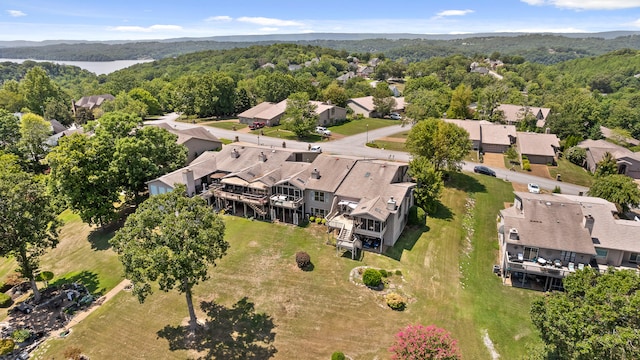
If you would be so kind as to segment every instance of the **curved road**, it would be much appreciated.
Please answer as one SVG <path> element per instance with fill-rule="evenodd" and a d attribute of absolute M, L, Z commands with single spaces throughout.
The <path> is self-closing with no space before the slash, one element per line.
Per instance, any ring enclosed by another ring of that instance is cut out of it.
<path fill-rule="evenodd" d="M 371 140 L 388 136 L 402 131 L 406 129 L 400 125 L 394 125 L 350 136 L 337 140 L 320 143 L 324 153 L 330 153 L 368 158 L 395 160 L 406 162 L 410 161 L 410 153 L 371 148 L 365 146 L 367 138 Z M 563 194 L 577 195 L 586 193 L 588 188 L 574 184 L 566 183 L 500 168 L 494 168 L 497 177 L 508 181 L 526 184 L 532 182 L 537 184 L 543 189 L 550 191 L 559 185 Z M 282 147 L 281 139 L 204 126 L 208 131 L 220 138 L 233 139 L 237 136 L 239 141 L 243 142 L 276 147 Z M 176 121 L 180 114 L 176 113 L 170 113 L 157 120 L 145 121 L 146 124 L 168 123 L 178 129 L 183 129 L 200 126 Z M 305 142 L 286 140 L 287 148 L 306 150 L 309 144 Z M 472 172 L 477 163 L 465 162 L 462 167 L 464 171 Z"/>

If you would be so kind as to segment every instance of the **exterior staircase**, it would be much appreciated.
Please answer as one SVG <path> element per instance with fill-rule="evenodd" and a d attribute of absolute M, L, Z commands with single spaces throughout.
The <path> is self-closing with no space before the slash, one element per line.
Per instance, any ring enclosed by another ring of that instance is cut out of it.
<path fill-rule="evenodd" d="M 256 212 L 254 213 L 256 213 L 264 217 L 267 213 L 267 211 L 258 206 L 254 204 L 250 203 L 247 202 L 246 204 Z"/>

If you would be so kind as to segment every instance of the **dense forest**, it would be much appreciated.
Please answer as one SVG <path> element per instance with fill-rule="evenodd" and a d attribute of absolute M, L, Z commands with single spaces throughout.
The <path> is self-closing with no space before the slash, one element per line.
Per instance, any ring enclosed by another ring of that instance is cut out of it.
<path fill-rule="evenodd" d="M 504 54 L 494 49 L 487 53 L 476 53 L 472 56 L 461 54 L 434 56 L 418 61 L 391 58 L 386 52 L 350 51 L 310 45 L 275 44 L 266 46 L 259 45 L 223 50 L 202 51 L 140 64 L 106 75 L 98 76 L 74 67 L 27 61 L 22 64 L 0 63 L 0 106 L 12 112 L 24 110 L 71 121 L 67 108 L 71 100 L 86 95 L 109 93 L 116 96 L 116 100 L 105 107 L 104 111 L 120 110 L 143 116 L 176 110 L 201 117 L 232 116 L 262 101 L 280 101 L 295 93 L 306 93 L 310 99 L 331 101 L 344 106 L 348 98 L 372 95 L 379 99 L 390 96 L 386 81 L 400 81 L 404 83 L 404 95 L 409 104 L 406 110 L 408 116 L 417 121 L 430 117 L 474 118 L 495 121 L 502 120 L 496 109 L 500 103 L 507 103 L 551 108 L 552 112 L 546 127 L 571 143 L 587 138 L 599 138 L 601 125 L 617 129 L 636 138 L 640 137 L 640 78 L 640 50 L 620 49 L 603 55 L 570 60 L 549 65 L 527 60 L 519 55 Z M 24 83 L 29 73 L 40 68 L 56 87 L 31 100 Z M 381 60 L 371 77 L 381 82 L 374 88 L 363 77 L 355 77 L 343 82 L 335 79 L 374 58 Z M 471 62 L 488 67 L 494 66 L 496 77 L 470 71 Z M 533 121 L 521 121 L 520 130 L 543 131 L 535 126 Z M 500 60 L 500 65 L 491 65 L 488 60 Z M 84 114 L 90 119 L 101 114 Z M 475 37 L 474 42 L 484 41 Z M 546 36 L 534 36 L 537 40 Z"/>
<path fill-rule="evenodd" d="M 546 64 L 551 64 L 573 59 L 600 55 L 623 48 L 640 49 L 640 35 L 629 35 L 612 38 L 597 37 L 597 33 L 589 37 L 575 37 L 547 34 L 529 34 L 517 36 L 499 36 L 471 37 L 449 40 L 417 39 L 394 39 L 384 38 L 357 40 L 308 40 L 286 41 L 275 40 L 253 41 L 221 41 L 192 39 L 172 42 L 157 41 L 115 44 L 100 43 L 62 44 L 40 46 L 0 48 L 0 58 L 21 58 L 50 60 L 101 61 L 139 59 L 162 59 L 205 50 L 221 50 L 260 45 L 264 46 L 285 42 L 303 46 L 310 45 L 339 50 L 344 50 L 352 53 L 356 52 L 384 53 L 389 59 L 403 59 L 409 62 L 421 61 L 435 56 L 450 56 L 456 54 L 468 56 L 498 52 L 504 55 L 520 56 L 527 61 Z"/>

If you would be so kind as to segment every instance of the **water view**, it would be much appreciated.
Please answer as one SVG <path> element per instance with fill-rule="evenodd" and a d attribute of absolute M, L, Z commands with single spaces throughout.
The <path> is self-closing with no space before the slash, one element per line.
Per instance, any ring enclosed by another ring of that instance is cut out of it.
<path fill-rule="evenodd" d="M 50 62 L 60 64 L 76 66 L 94 73 L 98 75 L 106 74 L 140 63 L 150 62 L 154 60 L 126 60 L 104 61 L 98 61 L 94 62 L 90 61 L 61 61 L 47 60 L 25 59 L 12 59 L 0 58 L 0 62 L 8 61 L 9 62 L 21 63 L 27 60 L 38 62 Z"/>

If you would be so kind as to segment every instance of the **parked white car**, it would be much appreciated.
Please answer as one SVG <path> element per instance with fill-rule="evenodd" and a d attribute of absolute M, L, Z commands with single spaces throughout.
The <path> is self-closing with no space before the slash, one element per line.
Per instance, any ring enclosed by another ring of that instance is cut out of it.
<path fill-rule="evenodd" d="M 320 153 L 322 153 L 322 150 L 320 146 L 316 145 L 310 148 L 310 151 Z"/>
<path fill-rule="evenodd" d="M 393 112 L 390 114 L 390 118 L 396 120 L 401 120 L 402 118 L 402 117 L 399 113 Z"/>
<path fill-rule="evenodd" d="M 317 126 L 316 129 L 316 133 L 317 133 L 324 136 L 331 136 L 331 131 L 326 128 L 327 127 Z"/>
<path fill-rule="evenodd" d="M 534 183 L 529 183 L 528 186 L 528 191 L 531 193 L 539 194 L 540 193 L 540 189 L 539 185 L 538 185 Z"/>

